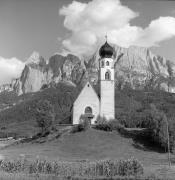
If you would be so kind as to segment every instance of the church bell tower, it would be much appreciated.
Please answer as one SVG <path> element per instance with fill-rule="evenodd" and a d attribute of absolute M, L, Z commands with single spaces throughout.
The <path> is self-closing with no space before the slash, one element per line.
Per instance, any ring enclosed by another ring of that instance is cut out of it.
<path fill-rule="evenodd" d="M 106 41 L 104 45 L 100 48 L 99 53 L 100 57 L 99 64 L 100 71 L 99 75 L 100 85 L 100 98 L 101 96 L 100 103 L 100 116 L 101 118 L 105 118 L 106 120 L 115 119 L 115 92 L 114 87 L 115 89 L 114 74 L 114 62 L 113 57 L 114 49 L 109 45 L 107 41 L 107 37 L 106 36 Z"/>

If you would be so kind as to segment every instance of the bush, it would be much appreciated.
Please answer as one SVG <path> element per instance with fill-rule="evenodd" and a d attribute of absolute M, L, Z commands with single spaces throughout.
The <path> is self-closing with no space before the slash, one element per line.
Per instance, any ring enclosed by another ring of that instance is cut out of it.
<path fill-rule="evenodd" d="M 122 127 L 124 127 L 117 121 L 119 120 L 116 119 L 108 121 L 108 123 L 111 129 L 114 130 L 118 130 Z"/>
<path fill-rule="evenodd" d="M 97 124 L 94 128 L 98 130 L 108 131 L 112 131 L 112 130 L 108 123 L 103 123 L 105 124 Z"/>
<path fill-rule="evenodd" d="M 74 133 L 78 132 L 85 131 L 90 128 L 90 125 L 88 121 L 84 120 L 79 122 L 81 123 L 77 125 L 74 125 L 71 132 Z"/>
<path fill-rule="evenodd" d="M 73 133 L 80 132 L 85 130 L 83 124 L 77 124 L 79 125 L 74 125 L 72 128 L 71 132 Z"/>
<path fill-rule="evenodd" d="M 106 131 L 110 131 L 117 130 L 119 129 L 121 125 L 118 124 L 120 123 L 116 120 L 111 120 L 107 121 L 106 119 L 101 119 L 100 121 L 100 118 L 97 122 L 96 126 L 95 124 L 95 129 Z"/>

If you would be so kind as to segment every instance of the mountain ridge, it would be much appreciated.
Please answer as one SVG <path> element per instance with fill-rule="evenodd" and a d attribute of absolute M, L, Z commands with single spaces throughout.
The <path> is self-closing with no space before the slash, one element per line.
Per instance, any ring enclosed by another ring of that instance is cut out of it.
<path fill-rule="evenodd" d="M 84 85 L 87 80 L 90 80 L 92 83 L 97 84 L 99 79 L 98 80 L 99 60 L 99 49 L 98 47 L 94 54 L 89 58 L 80 58 L 77 56 L 71 54 L 67 54 L 66 56 L 56 53 L 47 60 L 46 60 L 37 52 L 33 52 L 31 56 L 27 60 L 24 68 L 19 79 L 14 80 L 9 86 L 9 90 L 13 90 L 19 95 L 31 92 L 36 92 L 40 90 L 43 86 L 50 86 L 51 84 L 58 83 L 62 81 L 67 81 L 71 83 L 75 86 L 78 85 Z M 175 63 L 151 52 L 148 48 L 133 46 L 126 48 L 115 46 L 114 49 L 115 78 L 116 82 L 116 88 L 121 89 L 127 87 L 133 89 L 146 89 L 144 90 L 158 89 L 174 93 L 175 91 Z M 4 89 L 0 87 L 0 92 Z M 6 91 L 8 88 L 6 85 Z"/>

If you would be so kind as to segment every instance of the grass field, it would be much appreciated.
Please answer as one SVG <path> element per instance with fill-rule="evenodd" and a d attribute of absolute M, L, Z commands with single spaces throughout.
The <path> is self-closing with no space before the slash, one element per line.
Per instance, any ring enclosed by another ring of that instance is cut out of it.
<path fill-rule="evenodd" d="M 90 160 L 111 159 L 119 159 L 123 158 L 126 159 L 132 157 L 132 156 L 138 159 L 144 165 L 146 174 L 153 173 L 161 174 L 166 175 L 168 172 L 170 176 L 175 177 L 175 168 L 174 164 L 175 156 L 173 155 L 171 156 L 172 160 L 172 166 L 171 170 L 167 170 L 166 168 L 168 164 L 167 157 L 168 157 L 167 153 L 162 153 L 152 150 L 145 148 L 140 149 L 136 147 L 132 139 L 130 138 L 125 138 L 118 134 L 118 132 L 106 132 L 93 129 L 89 129 L 89 130 L 72 134 L 66 134 L 57 139 L 51 140 L 44 143 L 39 143 L 33 142 L 20 144 L 8 147 L 0 150 L 0 154 L 4 157 L 8 159 L 16 159 L 17 157 L 24 156 L 28 159 L 33 160 L 37 157 L 51 161 L 55 160 L 72 161 L 86 160 L 86 159 Z"/>
<path fill-rule="evenodd" d="M 35 175 L 37 174 L 33 175 L 28 175 L 24 173 L 12 173 L 0 172 L 0 179 L 3 180 L 63 180 L 63 178 L 59 178 L 52 175 Z"/>

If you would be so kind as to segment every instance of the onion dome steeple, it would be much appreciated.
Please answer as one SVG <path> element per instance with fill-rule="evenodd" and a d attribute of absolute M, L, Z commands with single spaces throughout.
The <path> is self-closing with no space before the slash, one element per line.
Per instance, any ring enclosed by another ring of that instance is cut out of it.
<path fill-rule="evenodd" d="M 107 41 L 107 35 L 106 37 L 106 41 L 104 45 L 102 45 L 99 51 L 99 54 L 101 58 L 111 58 L 113 55 L 114 51 L 113 47 L 110 46 Z"/>

